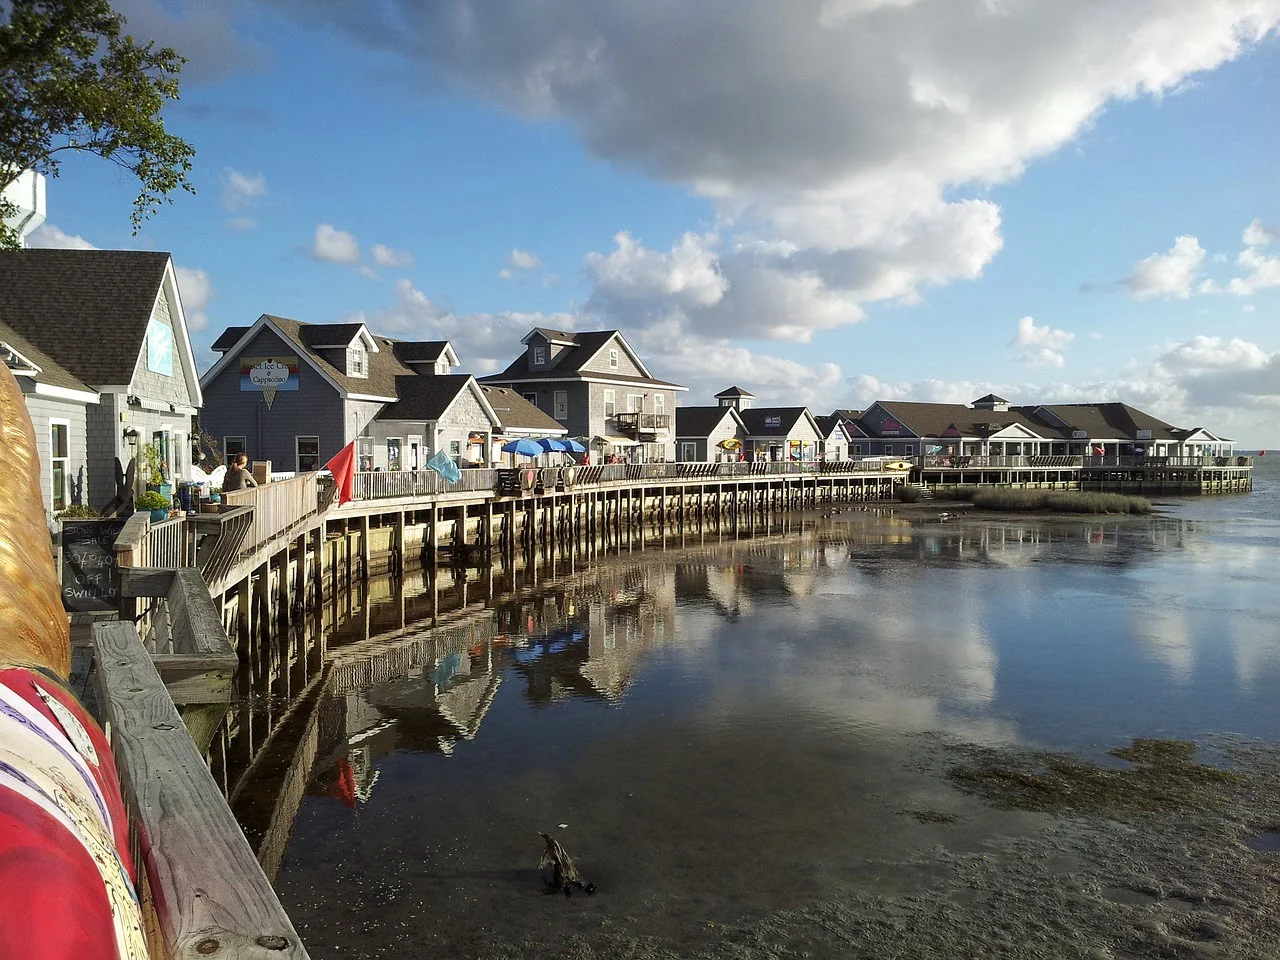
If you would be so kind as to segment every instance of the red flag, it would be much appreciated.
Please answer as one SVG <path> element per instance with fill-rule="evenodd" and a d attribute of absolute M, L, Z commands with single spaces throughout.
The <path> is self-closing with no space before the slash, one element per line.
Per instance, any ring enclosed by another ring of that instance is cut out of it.
<path fill-rule="evenodd" d="M 323 468 L 332 473 L 338 492 L 338 506 L 353 499 L 353 485 L 355 469 L 355 441 L 352 441 L 332 458 Z"/>

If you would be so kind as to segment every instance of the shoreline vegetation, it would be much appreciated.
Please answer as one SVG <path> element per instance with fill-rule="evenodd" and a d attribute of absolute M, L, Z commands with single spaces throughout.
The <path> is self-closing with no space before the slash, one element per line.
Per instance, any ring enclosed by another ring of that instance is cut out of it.
<path fill-rule="evenodd" d="M 1042 512 L 1072 514 L 1150 514 L 1154 510 L 1151 501 L 1143 497 L 1106 493 L 1053 490 L 1013 489 L 991 489 L 966 486 L 938 487 L 934 494 L 934 500 L 971 502 L 976 509 L 1007 512 Z"/>

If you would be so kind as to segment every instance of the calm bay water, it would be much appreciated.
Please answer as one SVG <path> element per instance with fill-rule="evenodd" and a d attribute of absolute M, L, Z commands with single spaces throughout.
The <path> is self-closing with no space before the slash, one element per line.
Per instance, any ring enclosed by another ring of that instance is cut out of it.
<path fill-rule="evenodd" d="M 926 883 L 939 834 L 903 812 L 937 810 L 964 818 L 966 830 L 944 835 L 949 855 L 1028 827 L 1021 816 L 987 811 L 911 760 L 915 738 L 1064 749 L 1098 760 L 1133 737 L 1202 738 L 1227 733 L 1280 742 L 1280 470 L 1271 456 L 1259 461 L 1254 495 L 1163 503 L 1159 517 L 1126 519 L 938 517 L 938 510 L 839 509 L 809 518 L 793 536 L 630 553 L 529 593 L 452 630 L 452 644 L 405 639 L 339 649 L 319 707 L 319 745 L 276 884 L 314 957 L 332 956 L 591 956 L 753 956 L 749 944 L 719 940 L 719 928 L 821 900 Z M 546 898 L 538 882 L 539 829 L 556 833 L 601 891 L 595 898 Z M 836 938 L 816 933 L 794 955 L 849 956 Z M 342 664 L 383 658 L 366 683 Z"/>

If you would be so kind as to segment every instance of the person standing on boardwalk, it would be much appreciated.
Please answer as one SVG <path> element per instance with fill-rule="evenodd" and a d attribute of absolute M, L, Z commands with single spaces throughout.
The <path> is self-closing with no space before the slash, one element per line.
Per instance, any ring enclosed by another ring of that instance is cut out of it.
<path fill-rule="evenodd" d="M 251 473 L 247 468 L 247 455 L 240 452 L 229 465 L 224 479 L 222 488 L 224 492 L 256 487 L 257 484 Z"/>

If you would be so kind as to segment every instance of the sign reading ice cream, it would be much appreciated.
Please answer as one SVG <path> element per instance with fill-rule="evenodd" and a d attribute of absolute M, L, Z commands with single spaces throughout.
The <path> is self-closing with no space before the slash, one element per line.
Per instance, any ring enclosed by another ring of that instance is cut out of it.
<path fill-rule="evenodd" d="M 299 387 L 299 360 L 296 356 L 242 358 L 240 362 L 240 391 L 261 391 L 269 410 L 278 391 L 297 391 Z"/>

